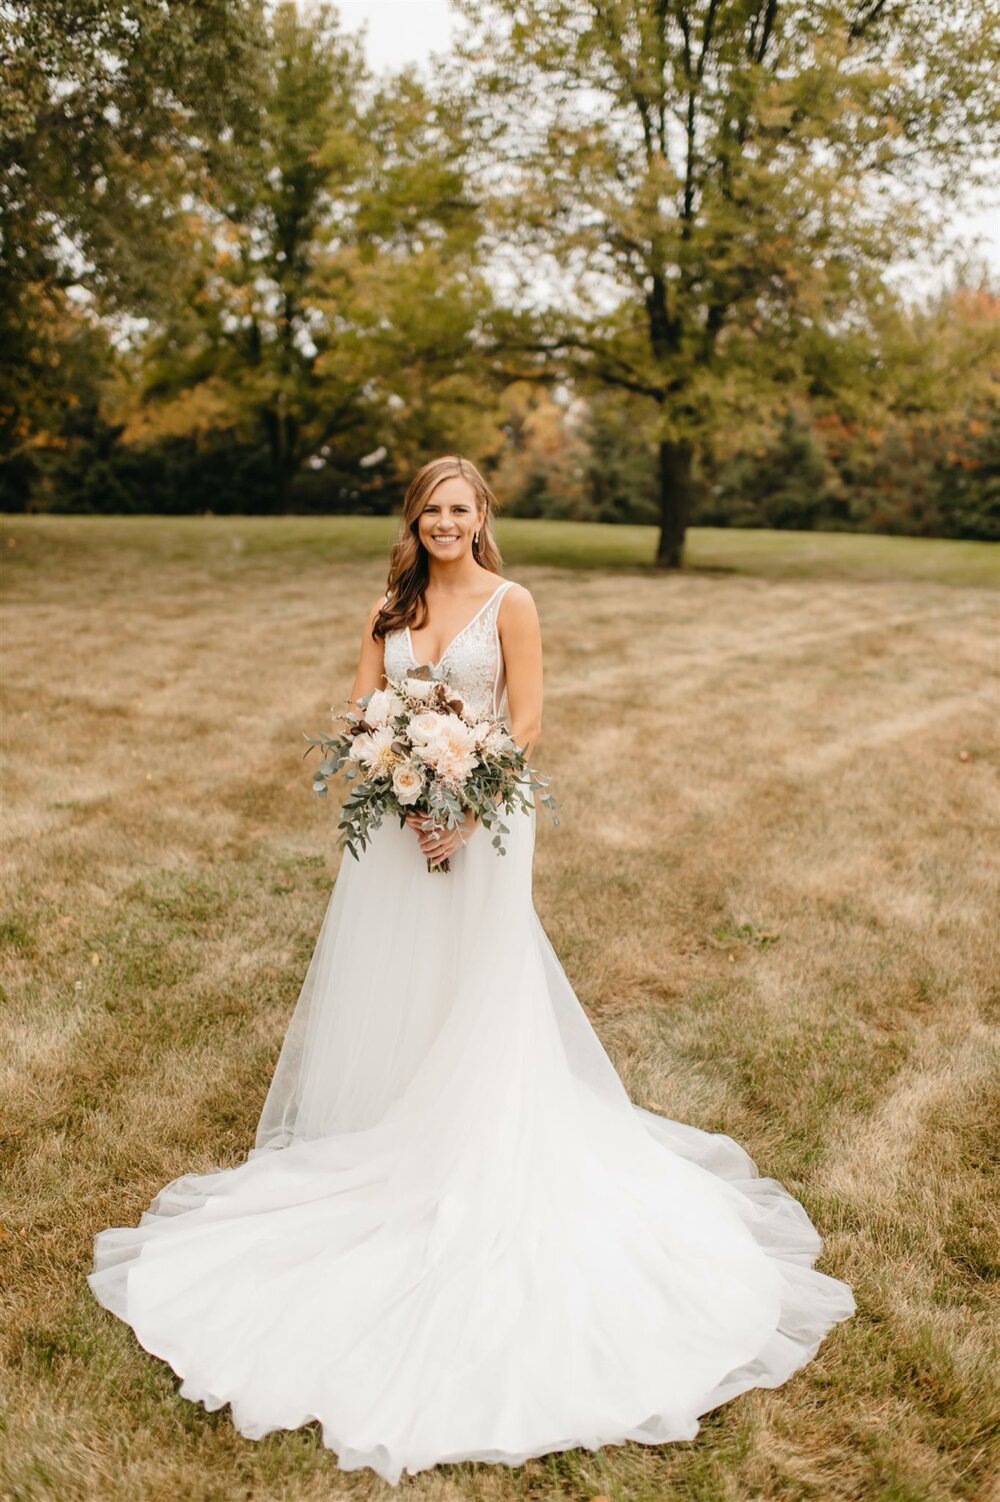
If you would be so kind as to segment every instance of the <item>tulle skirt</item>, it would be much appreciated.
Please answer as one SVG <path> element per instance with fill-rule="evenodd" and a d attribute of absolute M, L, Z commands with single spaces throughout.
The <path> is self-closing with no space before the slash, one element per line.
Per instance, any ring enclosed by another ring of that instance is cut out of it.
<path fill-rule="evenodd" d="M 213 1410 L 229 1403 L 235 1428 L 250 1439 L 317 1421 L 342 1470 L 370 1467 L 390 1483 L 441 1462 L 473 1459 L 510 1465 L 565 1448 L 691 1440 L 702 1414 L 751 1387 L 776 1387 L 812 1357 L 826 1332 L 856 1307 L 849 1286 L 813 1267 L 822 1242 L 802 1206 L 731 1139 L 664 1118 L 632 1103 L 577 999 L 532 905 L 535 808 L 510 816 L 504 856 L 481 829 L 452 858 L 451 873 L 429 873 L 413 832 L 387 820 L 359 861 L 344 857 L 262 1112 L 254 1148 L 237 1167 L 178 1177 L 160 1191 L 136 1226 L 98 1233 L 90 1289 L 181 1377 L 180 1394 Z"/>

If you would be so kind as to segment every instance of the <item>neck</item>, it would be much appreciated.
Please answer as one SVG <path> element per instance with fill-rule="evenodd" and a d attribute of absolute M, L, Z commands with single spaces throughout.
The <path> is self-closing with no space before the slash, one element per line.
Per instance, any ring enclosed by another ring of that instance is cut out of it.
<path fill-rule="evenodd" d="M 472 589 L 485 571 L 469 554 L 465 558 L 447 562 L 434 559 L 428 559 L 428 577 L 427 584 L 434 592 L 462 594 Z"/>

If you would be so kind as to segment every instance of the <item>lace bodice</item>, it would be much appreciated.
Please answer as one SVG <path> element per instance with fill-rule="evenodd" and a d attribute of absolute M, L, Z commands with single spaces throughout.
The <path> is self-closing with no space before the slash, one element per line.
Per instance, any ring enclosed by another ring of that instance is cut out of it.
<path fill-rule="evenodd" d="M 504 579 L 468 623 L 455 634 L 437 663 L 433 664 L 459 694 L 467 708 L 477 716 L 494 716 L 506 721 L 508 713 L 505 666 L 497 626 L 499 606 L 505 592 L 514 581 Z M 384 640 L 384 670 L 389 679 L 400 679 L 419 665 L 414 655 L 408 627 L 387 634 Z"/>

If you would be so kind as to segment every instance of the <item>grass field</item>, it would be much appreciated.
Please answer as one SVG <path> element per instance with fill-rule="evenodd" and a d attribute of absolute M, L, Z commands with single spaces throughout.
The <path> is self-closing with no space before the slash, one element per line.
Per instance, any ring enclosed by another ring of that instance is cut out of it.
<path fill-rule="evenodd" d="M 820 1267 L 852 1283 L 860 1310 L 783 1389 L 746 1394 L 708 1416 L 694 1443 L 562 1453 L 520 1468 L 450 1465 L 388 1487 L 370 1472 L 341 1473 L 313 1427 L 252 1442 L 177 1394 L 177 1378 L 94 1300 L 85 1282 L 95 1230 L 134 1223 L 158 1189 L 176 1175 L 242 1161 L 335 876 L 334 806 L 314 798 L 299 747 L 350 689 L 364 609 L 381 589 L 393 522 L 379 519 L 22 518 L 4 521 L 4 791 L 2 1280 L 4 1293 L 0 1496 L 20 1501 L 227 1502 L 231 1499 L 615 1499 L 619 1502 L 985 1502 L 1000 1462 L 996 1439 L 996 1181 L 1000 860 L 1000 550 L 984 545 L 850 536 L 694 531 L 684 574 L 654 572 L 651 530 L 508 521 L 498 529 L 506 573 L 533 589 L 547 652 L 544 730 L 535 755 L 561 801 L 559 828 L 539 814 L 534 905 L 633 1099 L 733 1137 L 804 1202 L 826 1241 Z M 607 765 L 596 778 L 578 729 L 582 711 L 597 718 Z"/>

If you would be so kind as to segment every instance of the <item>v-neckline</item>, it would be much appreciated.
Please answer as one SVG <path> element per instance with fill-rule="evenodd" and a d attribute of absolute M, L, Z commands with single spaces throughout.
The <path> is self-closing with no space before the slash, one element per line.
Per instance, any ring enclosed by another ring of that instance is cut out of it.
<path fill-rule="evenodd" d="M 455 643 L 475 622 L 500 591 L 509 581 L 503 580 L 459 631 L 454 634 L 439 657 L 424 664 L 418 664 L 413 648 L 409 625 L 405 626 L 406 642 L 413 667 L 427 666 L 436 667 L 440 666 L 448 652 Z"/>

